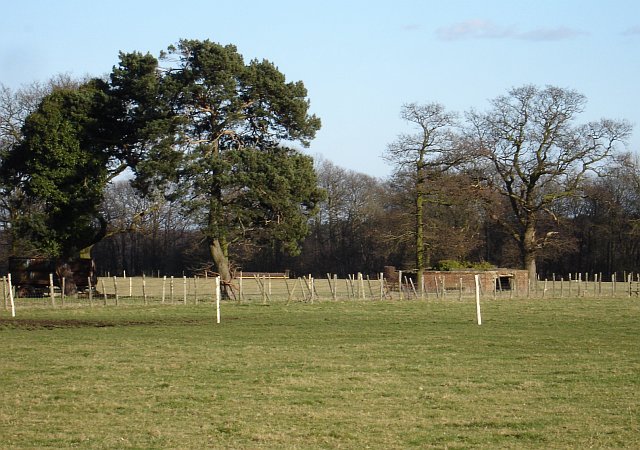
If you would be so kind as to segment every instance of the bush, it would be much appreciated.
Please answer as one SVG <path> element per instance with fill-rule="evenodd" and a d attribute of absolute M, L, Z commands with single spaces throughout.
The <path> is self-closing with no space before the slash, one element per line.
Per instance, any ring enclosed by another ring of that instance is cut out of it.
<path fill-rule="evenodd" d="M 444 271 L 463 270 L 467 269 L 478 270 L 490 270 L 496 267 L 490 263 L 485 261 L 481 262 L 473 263 L 468 261 L 448 260 L 441 260 L 435 265 L 434 269 L 437 270 Z"/>

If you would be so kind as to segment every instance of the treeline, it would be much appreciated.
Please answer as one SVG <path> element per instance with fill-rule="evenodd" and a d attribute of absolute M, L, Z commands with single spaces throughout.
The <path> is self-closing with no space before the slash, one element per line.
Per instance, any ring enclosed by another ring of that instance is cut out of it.
<path fill-rule="evenodd" d="M 410 269 L 414 267 L 414 209 L 410 184 L 400 176 L 382 179 L 339 167 L 326 159 L 315 162 L 319 183 L 327 193 L 317 216 L 310 220 L 310 233 L 304 241 L 300 255 L 292 258 L 276 248 L 254 247 L 237 242 L 233 249 L 235 270 L 260 271 L 290 270 L 297 275 L 336 273 L 343 276 L 359 271 L 374 275 L 387 265 Z M 558 222 L 553 224 L 556 233 L 539 255 L 538 266 L 541 277 L 572 272 L 593 273 L 633 272 L 640 266 L 640 168 L 635 158 L 619 158 L 600 176 L 589 177 L 581 195 L 557 205 L 553 212 Z M 100 272 L 138 274 L 170 274 L 195 273 L 211 266 L 202 235 L 177 204 L 158 198 L 154 201 L 143 198 L 124 180 L 108 186 L 104 208 L 112 223 L 112 233 L 93 248 L 93 254 Z M 496 216 L 509 210 L 503 199 L 495 198 L 491 202 L 477 190 L 472 174 L 442 174 L 430 193 L 425 222 L 428 262 L 431 267 L 443 260 L 484 261 L 502 267 L 521 267 L 521 257 L 516 242 L 499 223 Z"/>
<path fill-rule="evenodd" d="M 554 273 L 636 271 L 640 256 L 639 208 L 640 170 L 635 156 L 621 152 L 633 129 L 627 121 L 606 119 L 579 124 L 587 98 L 572 89 L 524 85 L 493 99 L 485 111 L 471 110 L 461 115 L 436 103 L 403 105 L 400 115 L 411 131 L 399 135 L 381 156 L 393 167 L 393 175 L 384 180 L 335 166 L 331 161 L 314 160 L 304 152 L 322 125 L 312 112 L 304 83 L 290 81 L 268 60 L 245 61 L 234 45 L 183 39 L 156 57 L 141 52 L 121 53 L 109 77 L 74 80 L 63 77 L 15 91 L 0 87 L 0 264 L 10 255 L 55 257 L 58 273 L 69 277 L 69 261 L 92 255 L 102 273 L 177 274 L 214 270 L 227 282 L 236 270 L 283 271 L 320 276 L 330 272 L 343 276 L 357 271 L 375 275 L 388 265 L 416 271 L 419 283 L 422 270 L 449 260 L 527 268 L 530 277 Z"/>

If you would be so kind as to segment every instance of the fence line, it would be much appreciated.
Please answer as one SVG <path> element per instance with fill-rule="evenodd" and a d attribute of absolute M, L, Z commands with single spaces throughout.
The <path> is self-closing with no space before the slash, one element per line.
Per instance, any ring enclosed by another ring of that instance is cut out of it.
<path fill-rule="evenodd" d="M 249 277 L 235 279 L 227 288 L 227 301 L 268 303 L 273 302 L 301 302 L 363 300 L 373 301 L 442 299 L 462 301 L 475 296 L 475 289 L 463 286 L 461 277 L 459 282 L 446 284 L 444 277 L 436 278 L 432 289 L 427 289 L 424 282 L 419 286 L 409 277 L 400 272 L 397 280 L 387 280 L 381 273 L 373 277 L 358 272 L 340 280 L 335 274 L 326 274 L 326 278 L 314 278 L 310 275 L 296 278 L 277 277 L 255 274 Z M 167 304 L 195 304 L 215 301 L 216 278 L 188 277 L 118 277 L 100 277 L 91 290 L 71 297 L 63 295 L 62 286 L 54 286 L 52 276 L 46 293 L 41 298 L 23 298 L 15 295 L 15 286 L 9 291 L 8 276 L 2 278 L 3 309 L 9 310 L 11 296 L 18 307 L 34 306 L 61 307 L 76 305 L 94 306 L 94 298 L 102 298 L 102 305 Z M 613 274 L 608 281 L 604 281 L 602 274 L 571 273 L 566 277 L 554 275 L 550 278 L 529 282 L 524 292 L 515 286 L 507 288 L 497 281 L 480 285 L 480 293 L 483 298 L 504 299 L 525 298 L 556 299 L 568 298 L 640 296 L 640 274 L 624 273 L 622 282 Z M 182 289 L 177 288 L 176 283 L 182 284 Z"/>

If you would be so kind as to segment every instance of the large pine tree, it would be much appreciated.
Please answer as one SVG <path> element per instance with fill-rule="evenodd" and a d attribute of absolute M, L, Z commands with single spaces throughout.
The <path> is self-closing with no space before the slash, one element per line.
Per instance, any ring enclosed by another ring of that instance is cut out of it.
<path fill-rule="evenodd" d="M 284 250 L 296 253 L 299 241 L 307 234 L 307 216 L 313 212 L 322 193 L 318 188 L 311 158 L 292 148 L 295 143 L 307 146 L 320 126 L 320 120 L 309 112 L 307 92 L 302 82 L 287 82 L 284 75 L 271 62 L 254 60 L 246 63 L 233 45 L 224 46 L 208 41 L 183 40 L 161 55 L 162 69 L 156 69 L 152 57 L 138 53 L 122 55 L 120 64 L 112 74 L 113 95 L 120 98 L 127 119 L 121 122 L 132 124 L 131 135 L 137 136 L 134 145 L 142 155 L 134 166 L 139 188 L 156 189 L 170 181 L 174 196 L 181 198 L 186 210 L 198 220 L 217 270 L 225 282 L 231 280 L 230 247 L 234 242 L 279 243 Z"/>

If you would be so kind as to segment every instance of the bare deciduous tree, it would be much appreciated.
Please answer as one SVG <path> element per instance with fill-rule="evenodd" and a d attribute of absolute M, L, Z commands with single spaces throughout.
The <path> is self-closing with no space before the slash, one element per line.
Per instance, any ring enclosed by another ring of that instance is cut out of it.
<path fill-rule="evenodd" d="M 458 115 L 446 111 L 444 105 L 433 103 L 423 105 L 412 103 L 403 106 L 401 112 L 401 118 L 413 125 L 418 130 L 413 134 L 404 134 L 399 136 L 396 141 L 390 144 L 383 157 L 393 163 L 398 171 L 410 174 L 414 190 L 415 208 L 415 261 L 418 277 L 417 282 L 421 286 L 422 274 L 426 266 L 424 234 L 424 206 L 426 202 L 426 185 L 429 180 L 429 173 L 442 172 L 462 162 L 462 154 L 457 151 L 455 127 Z"/>
<path fill-rule="evenodd" d="M 551 86 L 542 89 L 531 85 L 511 89 L 507 95 L 498 97 L 491 102 L 491 109 L 485 113 L 472 112 L 468 114 L 469 125 L 468 136 L 473 142 L 479 157 L 490 162 L 495 174 L 491 181 L 494 187 L 508 199 L 515 220 L 500 220 L 520 246 L 524 266 L 534 280 L 536 275 L 536 257 L 539 251 L 555 233 L 550 231 L 538 237 L 536 227 L 543 213 L 553 217 L 552 206 L 558 201 L 576 194 L 587 174 L 597 170 L 612 155 L 618 144 L 626 139 L 632 130 L 628 122 L 605 119 L 581 125 L 574 125 L 574 121 L 583 110 L 586 100 L 585 96 L 575 91 Z"/>
<path fill-rule="evenodd" d="M 319 213 L 312 221 L 312 227 L 315 243 L 308 242 L 308 247 L 316 256 L 310 265 L 310 269 L 319 270 L 319 266 L 324 264 L 324 270 L 345 274 L 356 267 L 360 270 L 376 272 L 384 258 L 379 257 L 382 244 L 376 237 L 381 232 L 375 226 L 384 214 L 384 189 L 381 181 L 371 176 L 342 168 L 326 160 L 315 161 L 319 186 L 325 191 L 326 197 L 320 204 Z"/>

